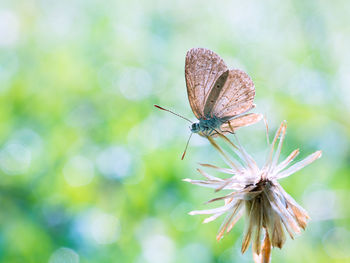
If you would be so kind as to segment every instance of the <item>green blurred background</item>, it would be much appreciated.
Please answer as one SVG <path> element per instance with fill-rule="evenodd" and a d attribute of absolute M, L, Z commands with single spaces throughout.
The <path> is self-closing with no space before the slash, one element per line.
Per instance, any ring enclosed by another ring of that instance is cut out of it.
<path fill-rule="evenodd" d="M 239 1 L 161 1 L 33 0 L 24 1 L 2 0 L 0 4 L 0 262 L 47 262 L 51 263 L 104 262 L 166 263 L 179 262 L 252 262 L 251 250 L 242 256 L 240 250 L 244 219 L 218 243 L 215 238 L 221 219 L 202 225 L 203 216 L 188 216 L 190 210 L 212 207 L 202 203 L 217 195 L 211 190 L 181 182 L 183 178 L 200 178 L 195 169 L 200 161 L 224 166 L 220 157 L 203 138 L 194 135 L 184 162 L 180 158 L 189 134 L 187 122 L 154 108 L 153 104 L 159 104 L 195 120 L 188 103 L 184 78 L 184 59 L 187 50 L 193 47 L 206 47 L 218 53 L 229 66 L 245 70 L 255 80 L 257 110 L 268 117 L 271 134 L 285 118 L 288 122 L 287 136 L 281 155 L 286 156 L 296 148 L 302 149 L 298 160 L 319 149 L 323 150 L 323 157 L 301 171 L 281 181 L 282 186 L 310 213 L 312 219 L 305 232 L 293 241 L 289 239 L 282 250 L 273 249 L 272 262 L 350 262 L 350 149 L 349 145 L 350 129 L 350 1 L 296 1 L 257 0 Z M 264 126 L 262 122 L 237 132 L 241 142 L 261 164 L 266 150 Z"/>

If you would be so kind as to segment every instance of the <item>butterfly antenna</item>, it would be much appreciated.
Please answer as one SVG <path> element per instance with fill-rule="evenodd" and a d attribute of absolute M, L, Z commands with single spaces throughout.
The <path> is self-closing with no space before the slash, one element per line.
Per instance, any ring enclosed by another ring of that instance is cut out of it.
<path fill-rule="evenodd" d="M 177 116 L 186 120 L 191 123 L 194 123 L 192 121 L 174 112 L 169 110 L 157 105 L 154 105 L 155 107 L 160 109 L 171 113 Z"/>
<path fill-rule="evenodd" d="M 183 160 L 186 154 L 187 149 L 189 144 L 189 142 L 193 133 L 191 131 L 191 133 L 186 144 L 186 146 L 181 158 L 181 160 Z"/>

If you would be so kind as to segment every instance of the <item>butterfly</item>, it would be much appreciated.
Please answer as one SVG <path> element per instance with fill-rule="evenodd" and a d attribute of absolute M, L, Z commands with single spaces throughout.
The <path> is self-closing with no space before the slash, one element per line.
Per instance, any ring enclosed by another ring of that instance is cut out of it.
<path fill-rule="evenodd" d="M 219 134 L 234 133 L 236 129 L 256 123 L 262 119 L 262 115 L 254 113 L 246 113 L 255 107 L 253 103 L 255 94 L 255 88 L 252 80 L 244 71 L 237 69 L 228 69 L 222 58 L 213 51 L 203 48 L 193 48 L 188 51 L 186 55 L 185 66 L 185 77 L 189 102 L 192 110 L 199 122 L 194 123 L 190 126 L 191 134 L 196 133 L 202 136 L 216 136 Z M 172 113 L 191 122 L 189 119 L 157 105 L 153 105 L 158 108 Z M 191 135 L 187 142 L 182 160 L 186 151 Z"/>

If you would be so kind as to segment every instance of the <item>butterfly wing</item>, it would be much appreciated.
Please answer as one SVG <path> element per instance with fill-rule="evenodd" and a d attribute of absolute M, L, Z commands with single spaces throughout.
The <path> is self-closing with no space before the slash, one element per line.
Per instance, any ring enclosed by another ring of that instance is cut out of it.
<path fill-rule="evenodd" d="M 255 94 L 255 89 L 254 84 L 252 80 L 246 73 L 242 71 L 237 69 L 229 70 L 229 73 L 225 83 L 221 90 L 219 95 L 215 103 L 212 108 L 211 114 L 212 118 L 213 116 L 224 119 L 228 119 L 232 118 L 237 115 L 241 114 L 249 110 L 254 107 L 253 102 Z"/>
<path fill-rule="evenodd" d="M 205 117 L 204 112 L 205 104 L 210 93 L 217 79 L 226 71 L 227 71 L 227 67 L 222 59 L 215 53 L 210 50 L 202 48 L 193 48 L 187 52 L 186 56 L 185 67 L 185 76 L 188 96 L 189 102 L 193 112 L 198 119 Z"/>
<path fill-rule="evenodd" d="M 263 115 L 261 114 L 252 113 L 248 114 L 245 114 L 233 119 L 226 122 L 221 125 L 220 129 L 222 133 L 232 133 L 237 129 L 241 127 L 248 126 L 253 124 L 259 121 L 263 118 Z"/>
<path fill-rule="evenodd" d="M 216 81 L 207 98 L 205 103 L 204 110 L 204 114 L 205 118 L 211 118 L 212 116 L 211 112 L 212 112 L 213 107 L 215 104 L 225 84 L 229 74 L 229 70 L 228 70 L 221 74 L 221 75 Z"/>

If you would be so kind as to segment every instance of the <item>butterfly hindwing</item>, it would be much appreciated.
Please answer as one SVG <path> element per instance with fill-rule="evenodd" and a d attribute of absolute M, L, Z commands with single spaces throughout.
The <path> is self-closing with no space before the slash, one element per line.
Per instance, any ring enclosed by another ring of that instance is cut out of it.
<path fill-rule="evenodd" d="M 246 73 L 242 71 L 237 69 L 229 70 L 229 74 L 226 81 L 224 86 L 214 105 L 212 110 L 212 114 L 219 118 L 228 119 L 235 116 L 243 113 L 253 108 L 253 103 L 255 92 L 254 84 L 250 77 Z"/>
<path fill-rule="evenodd" d="M 250 113 L 249 114 L 245 114 L 231 120 L 229 120 L 221 125 L 220 130 L 223 133 L 232 133 L 237 129 L 241 127 L 248 126 L 253 124 L 259 121 L 263 118 L 263 115 L 262 114 Z"/>
<path fill-rule="evenodd" d="M 205 118 L 204 111 L 207 99 L 215 83 L 222 74 L 227 71 L 227 67 L 224 62 L 217 54 L 210 50 L 202 48 L 193 48 L 187 52 L 186 56 L 185 67 L 185 74 L 187 90 L 189 102 L 193 112 L 198 119 Z"/>
<path fill-rule="evenodd" d="M 225 84 L 229 74 L 229 70 L 228 70 L 221 74 L 221 75 L 216 81 L 209 94 L 205 103 L 204 110 L 204 115 L 206 118 L 210 118 L 213 117 L 212 114 L 212 110 Z"/>

